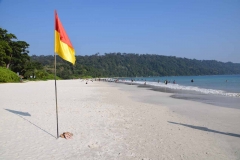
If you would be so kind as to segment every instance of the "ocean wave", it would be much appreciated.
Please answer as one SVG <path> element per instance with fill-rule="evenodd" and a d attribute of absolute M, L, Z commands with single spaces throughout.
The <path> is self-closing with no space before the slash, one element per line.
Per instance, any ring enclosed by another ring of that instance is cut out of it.
<path fill-rule="evenodd" d="M 177 84 L 173 84 L 169 83 L 167 85 L 161 82 L 157 83 L 158 82 L 151 82 L 147 81 L 147 85 L 150 86 L 156 87 L 167 88 L 175 90 L 193 91 L 194 91 L 206 94 L 208 94 L 221 95 L 231 97 L 240 97 L 240 93 L 231 93 L 221 90 L 208 89 L 196 87 L 194 86 L 185 86 Z M 140 81 L 135 81 L 133 82 L 135 84 L 142 85 L 146 82 Z M 121 82 L 128 83 L 132 83 L 129 79 L 124 81 L 119 81 Z"/>

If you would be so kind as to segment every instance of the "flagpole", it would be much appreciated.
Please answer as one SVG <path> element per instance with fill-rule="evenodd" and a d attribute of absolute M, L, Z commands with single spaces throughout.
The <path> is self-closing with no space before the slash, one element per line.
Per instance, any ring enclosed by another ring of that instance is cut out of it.
<path fill-rule="evenodd" d="M 56 54 L 54 49 L 54 58 L 55 56 L 54 60 L 55 72 L 55 77 L 54 75 L 55 79 L 55 93 L 56 107 L 56 114 L 57 128 L 57 140 L 59 138 L 59 134 L 58 123 L 58 113 L 57 98 L 57 91 L 56 76 Z M 56 14 L 56 10 L 55 12 L 54 15 L 55 13 L 54 18 L 54 25 L 56 22 L 55 18 Z M 55 24 L 54 26 L 54 33 L 55 31 Z M 54 34 L 54 40 L 55 38 L 55 32 Z"/>
<path fill-rule="evenodd" d="M 55 55 L 55 92 L 56 106 L 56 113 L 57 127 L 57 138 L 59 138 L 59 134 L 58 125 L 58 112 L 57 99 L 57 90 L 56 77 L 56 53 Z"/>

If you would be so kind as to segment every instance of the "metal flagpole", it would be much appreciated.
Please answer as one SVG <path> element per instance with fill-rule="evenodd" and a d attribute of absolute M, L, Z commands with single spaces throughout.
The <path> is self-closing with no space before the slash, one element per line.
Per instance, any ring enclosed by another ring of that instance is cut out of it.
<path fill-rule="evenodd" d="M 56 106 L 56 113 L 57 127 L 57 138 L 59 138 L 59 134 L 58 125 L 58 112 L 57 99 L 57 91 L 56 78 L 56 53 L 55 55 L 55 92 Z"/>
<path fill-rule="evenodd" d="M 57 140 L 59 137 L 58 122 L 58 113 L 57 98 L 57 91 L 56 76 L 56 55 L 55 50 L 54 48 L 54 53 L 55 61 L 54 59 L 55 71 L 55 77 L 54 75 L 55 79 L 55 92 L 56 106 L 56 113 L 57 127 Z M 55 25 L 56 21 L 56 10 L 54 13 L 54 32 L 55 32 L 55 28 L 56 24 Z M 54 42 L 55 40 L 55 33 L 54 34 Z M 54 43 L 55 45 L 55 42 Z"/>

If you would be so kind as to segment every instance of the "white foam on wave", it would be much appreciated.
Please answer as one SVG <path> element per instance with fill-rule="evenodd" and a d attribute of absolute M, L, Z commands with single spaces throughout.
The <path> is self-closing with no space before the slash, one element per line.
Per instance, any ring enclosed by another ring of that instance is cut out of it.
<path fill-rule="evenodd" d="M 211 94 L 227 96 L 232 97 L 240 97 L 240 93 L 232 93 L 226 92 L 222 90 L 218 90 L 210 89 L 201 88 L 193 86 L 185 86 L 177 84 L 168 83 L 167 85 L 161 82 L 157 83 L 158 82 L 148 82 L 147 80 L 147 85 L 150 86 L 154 86 L 159 87 L 172 89 L 179 90 L 194 91 L 206 94 Z M 134 84 L 138 84 L 142 85 L 146 82 L 140 81 L 134 81 Z M 123 82 L 132 83 L 130 82 L 132 81 L 126 80 Z"/>

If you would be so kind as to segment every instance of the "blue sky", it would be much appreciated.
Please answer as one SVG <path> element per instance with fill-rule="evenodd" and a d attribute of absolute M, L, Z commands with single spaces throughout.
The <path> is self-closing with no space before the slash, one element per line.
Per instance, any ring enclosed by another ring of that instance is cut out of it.
<path fill-rule="evenodd" d="M 215 60 L 225 62 L 229 62 L 240 63 L 240 0 L 139 0 L 70 0 L 66 1 L 60 0 L 0 0 L 0 27 L 6 29 L 17 36 L 19 40 L 23 40 L 30 44 L 30 55 L 54 55 L 54 10 L 56 9 L 59 17 L 75 49 L 77 55 L 91 55 L 98 52 L 101 54 L 113 52 L 147 54 L 155 54 L 188 58 L 202 60 Z"/>

